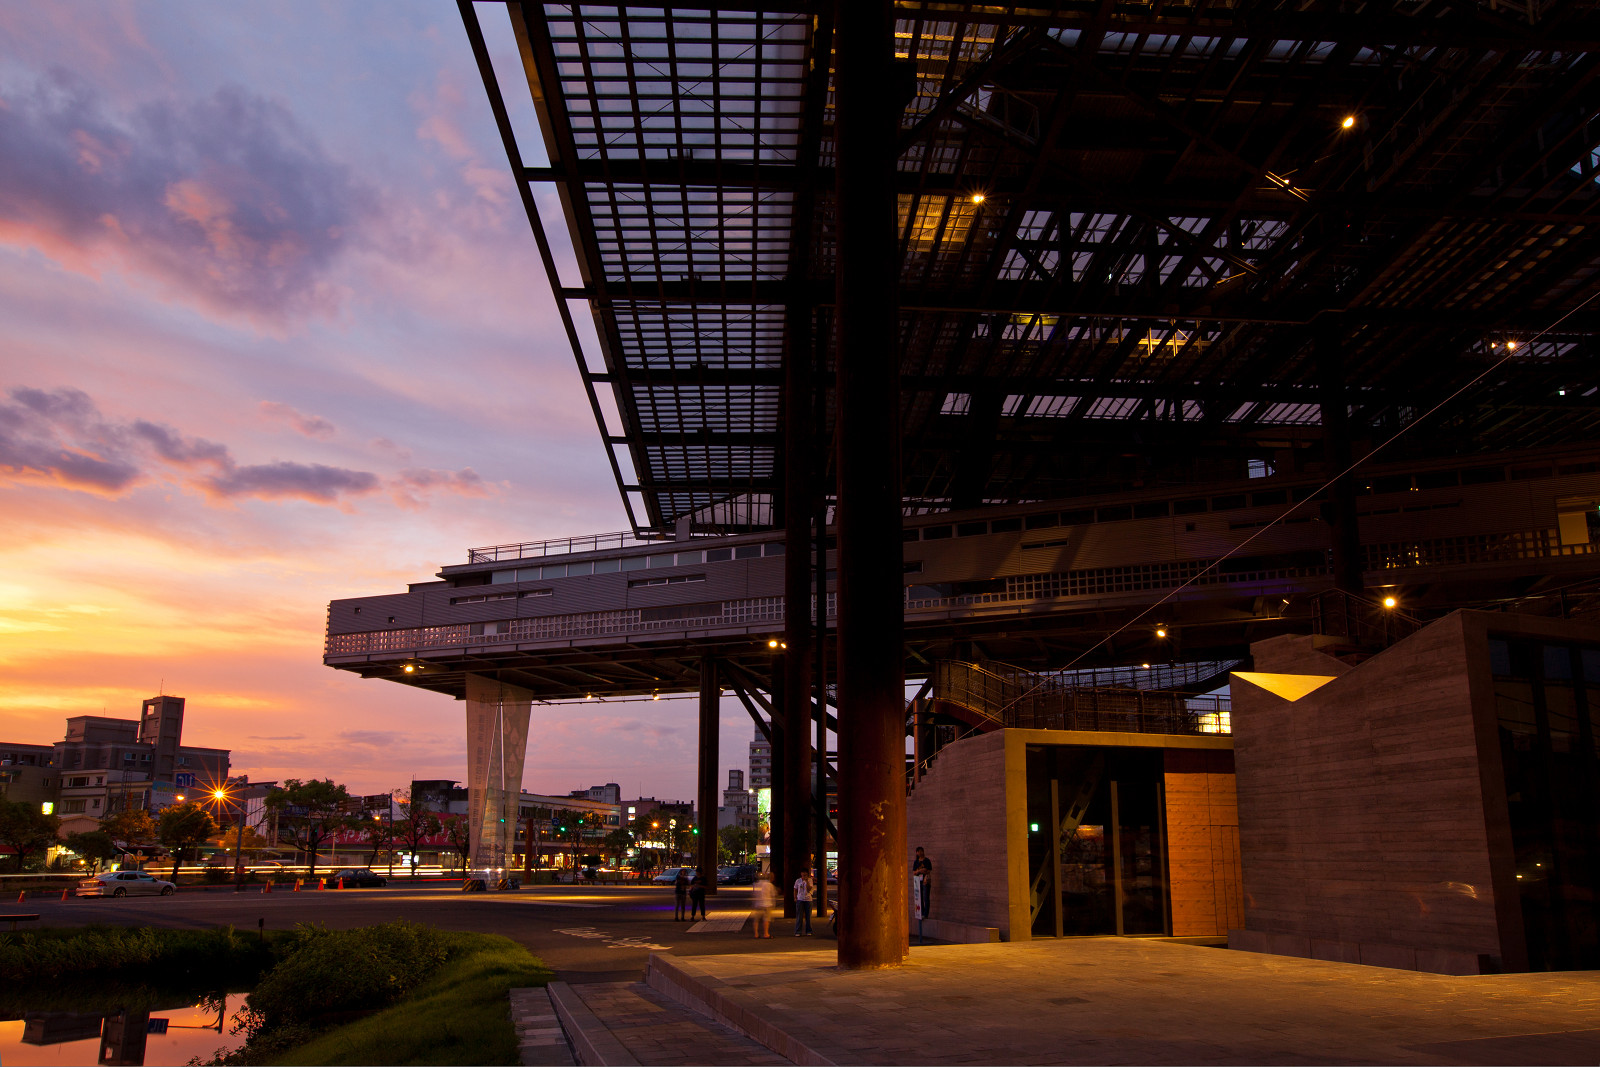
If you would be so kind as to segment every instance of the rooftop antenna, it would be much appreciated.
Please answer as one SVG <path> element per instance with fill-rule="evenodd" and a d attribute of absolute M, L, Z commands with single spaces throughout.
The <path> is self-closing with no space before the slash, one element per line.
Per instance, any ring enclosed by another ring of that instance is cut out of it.
<path fill-rule="evenodd" d="M 158 687 L 158 696 L 164 696 L 164 676 L 160 679 L 160 683 Z"/>

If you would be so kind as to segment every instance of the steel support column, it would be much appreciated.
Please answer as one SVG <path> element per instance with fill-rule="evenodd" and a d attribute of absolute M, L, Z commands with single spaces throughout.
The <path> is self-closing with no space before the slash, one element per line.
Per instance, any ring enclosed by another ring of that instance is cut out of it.
<path fill-rule="evenodd" d="M 718 839 L 717 826 L 720 707 L 721 688 L 718 681 L 716 660 L 704 656 L 700 662 L 699 733 L 697 823 L 699 830 L 697 854 L 699 873 L 707 875 L 706 891 L 709 896 L 716 893 L 716 878 Z"/>
<path fill-rule="evenodd" d="M 840 897 L 843 914 L 837 953 L 841 968 L 874 969 L 901 965 L 909 943 L 908 860 L 906 856 L 904 706 L 902 665 L 901 510 L 894 164 L 904 87 L 896 76 L 891 6 L 881 0 L 841 0 L 835 15 L 837 234 L 836 304 L 838 495 L 837 661 L 840 781 Z"/>
<path fill-rule="evenodd" d="M 788 873 L 806 870 L 810 856 L 811 794 L 810 702 L 812 643 L 810 612 L 810 554 L 814 459 L 812 424 L 812 369 L 811 310 L 807 307 L 791 307 L 785 361 L 784 423 L 785 457 L 784 507 L 786 548 L 785 563 L 785 634 L 780 705 L 783 715 L 783 815 L 780 846 L 784 855 L 783 869 Z M 783 887 L 787 903 L 793 896 L 792 875 Z"/>

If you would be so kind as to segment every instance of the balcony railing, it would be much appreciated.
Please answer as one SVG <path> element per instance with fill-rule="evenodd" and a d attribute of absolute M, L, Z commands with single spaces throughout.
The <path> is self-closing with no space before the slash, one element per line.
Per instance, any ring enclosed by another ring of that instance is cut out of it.
<path fill-rule="evenodd" d="M 414 628 L 328 636 L 325 649 L 327 655 L 379 653 L 590 636 L 683 630 L 782 621 L 782 596 L 723 602 L 720 616 L 645 621 L 638 608 L 505 620 L 505 632 L 475 632 L 466 624 Z M 963 595 L 913 598 L 911 586 L 904 592 L 907 615 L 928 611 L 1046 602 L 1085 596 L 1125 595 L 1171 589 L 1188 582 L 1196 586 L 1241 585 L 1288 582 L 1316 586 L 1327 572 L 1325 567 L 1296 567 L 1230 572 L 1218 568 L 1207 571 L 1208 561 L 1180 561 L 1168 563 L 1097 568 L 1006 577 L 1004 590 Z M 1368 572 L 1393 568 L 1524 561 L 1594 553 L 1600 545 L 1562 546 L 1553 531 L 1539 530 L 1504 534 L 1438 538 L 1364 546 Z M 617 533 L 470 550 L 475 561 L 507 560 L 653 542 L 639 540 L 630 533 Z M 828 593 L 827 618 L 835 617 L 835 593 Z"/>
<path fill-rule="evenodd" d="M 663 543 L 660 538 L 640 538 L 630 531 L 581 535 L 573 537 L 472 548 L 468 549 L 469 563 L 495 562 L 565 555 Z"/>

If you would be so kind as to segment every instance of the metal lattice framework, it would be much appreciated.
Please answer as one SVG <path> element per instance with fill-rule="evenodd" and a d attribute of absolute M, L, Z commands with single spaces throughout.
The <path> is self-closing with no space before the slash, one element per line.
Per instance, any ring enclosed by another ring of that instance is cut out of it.
<path fill-rule="evenodd" d="M 900 120 L 898 217 L 904 497 L 909 511 L 1070 496 L 1114 487 L 1236 478 L 1251 459 L 1301 469 L 1320 461 L 1324 404 L 1345 405 L 1355 442 L 1387 438 L 1519 346 L 1511 359 L 1385 457 L 1530 447 L 1591 438 L 1600 422 L 1594 363 L 1600 292 L 1600 13 L 1594 0 L 1278 4 L 1230 2 L 985 5 L 900 0 L 896 38 L 910 100 Z M 725 530 L 771 525 L 782 466 L 782 361 L 791 338 L 830 336 L 834 261 L 830 4 L 700 4 L 692 8 L 545 4 L 509 5 L 551 166 L 523 165 L 470 0 L 460 4 L 551 279 L 558 277 L 532 188 L 554 182 L 576 249 L 582 284 L 558 289 L 558 301 L 636 531 L 663 532 L 684 520 Z M 590 308 L 603 351 L 586 359 L 571 309 Z M 606 432 L 599 390 L 611 389 L 623 426 Z M 828 381 L 831 346 L 809 352 Z M 832 436 L 825 401 L 818 430 Z"/>

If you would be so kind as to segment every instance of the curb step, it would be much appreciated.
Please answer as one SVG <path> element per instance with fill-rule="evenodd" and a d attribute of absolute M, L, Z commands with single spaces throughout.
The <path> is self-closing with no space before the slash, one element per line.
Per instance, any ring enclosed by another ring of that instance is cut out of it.
<path fill-rule="evenodd" d="M 528 1067 L 568 1067 L 576 1063 L 556 1011 L 552 997 L 546 988 L 510 989 L 510 1012 L 517 1038 L 519 1063 Z"/>

